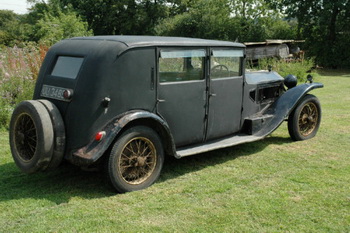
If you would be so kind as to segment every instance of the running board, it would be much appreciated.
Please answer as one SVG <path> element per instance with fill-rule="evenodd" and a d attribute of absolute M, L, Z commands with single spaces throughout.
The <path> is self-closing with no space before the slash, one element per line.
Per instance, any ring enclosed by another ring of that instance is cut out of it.
<path fill-rule="evenodd" d="M 237 135 L 229 137 L 228 137 L 221 139 L 211 141 L 204 144 L 200 144 L 195 146 L 187 147 L 178 149 L 177 152 L 176 158 L 180 158 L 192 155 L 206 152 L 218 149 L 225 148 L 245 143 L 256 141 L 261 139 L 265 137 L 262 136 L 248 135 Z"/>

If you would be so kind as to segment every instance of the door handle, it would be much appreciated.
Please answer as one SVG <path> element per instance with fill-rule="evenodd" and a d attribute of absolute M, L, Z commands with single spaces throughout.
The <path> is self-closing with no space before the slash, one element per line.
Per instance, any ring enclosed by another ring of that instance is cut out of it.
<path fill-rule="evenodd" d="M 209 97 L 215 97 L 218 96 L 214 93 L 211 93 L 210 92 Z"/>
<path fill-rule="evenodd" d="M 157 99 L 157 103 L 161 103 L 166 101 L 162 99 Z"/>

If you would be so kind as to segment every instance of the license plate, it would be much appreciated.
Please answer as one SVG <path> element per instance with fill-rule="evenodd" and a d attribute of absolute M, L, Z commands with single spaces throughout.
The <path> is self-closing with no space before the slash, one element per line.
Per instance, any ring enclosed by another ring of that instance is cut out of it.
<path fill-rule="evenodd" d="M 65 90 L 70 90 L 70 89 L 53 86 L 45 85 L 44 84 L 41 90 L 41 96 L 44 97 L 55 99 L 68 102 L 71 100 L 69 99 L 65 99 L 63 94 Z"/>

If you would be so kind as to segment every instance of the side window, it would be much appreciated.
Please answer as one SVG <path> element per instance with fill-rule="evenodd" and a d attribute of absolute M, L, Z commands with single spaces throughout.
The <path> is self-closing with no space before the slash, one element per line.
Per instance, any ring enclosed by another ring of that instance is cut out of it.
<path fill-rule="evenodd" d="M 242 59 L 243 55 L 243 50 L 230 50 L 226 49 L 228 50 L 213 50 L 212 52 L 211 63 L 211 79 L 224 78 L 233 77 L 242 75 L 241 66 Z"/>
<path fill-rule="evenodd" d="M 169 50 L 165 49 L 160 51 L 159 66 L 159 77 L 161 83 L 168 82 L 187 81 L 196 80 L 200 80 L 204 79 L 204 64 L 206 53 L 205 49 L 181 50 Z"/>

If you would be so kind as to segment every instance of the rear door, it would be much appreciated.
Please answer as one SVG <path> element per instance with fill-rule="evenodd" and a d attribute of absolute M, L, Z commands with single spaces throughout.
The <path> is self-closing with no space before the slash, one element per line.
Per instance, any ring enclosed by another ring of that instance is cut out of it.
<path fill-rule="evenodd" d="M 243 78 L 242 74 L 243 50 L 242 48 L 221 48 L 223 49 L 215 48 L 211 50 L 209 78 L 208 82 L 209 88 L 209 100 L 208 123 L 207 134 L 206 139 L 208 140 L 228 135 L 239 131 L 240 127 L 243 92 Z"/>
<path fill-rule="evenodd" d="M 158 50 L 159 57 L 158 64 L 158 75 L 157 108 L 158 114 L 162 116 L 169 125 L 170 129 L 175 141 L 176 146 L 182 146 L 204 141 L 205 133 L 206 97 L 205 62 L 206 54 L 206 48 L 163 48 Z"/>

